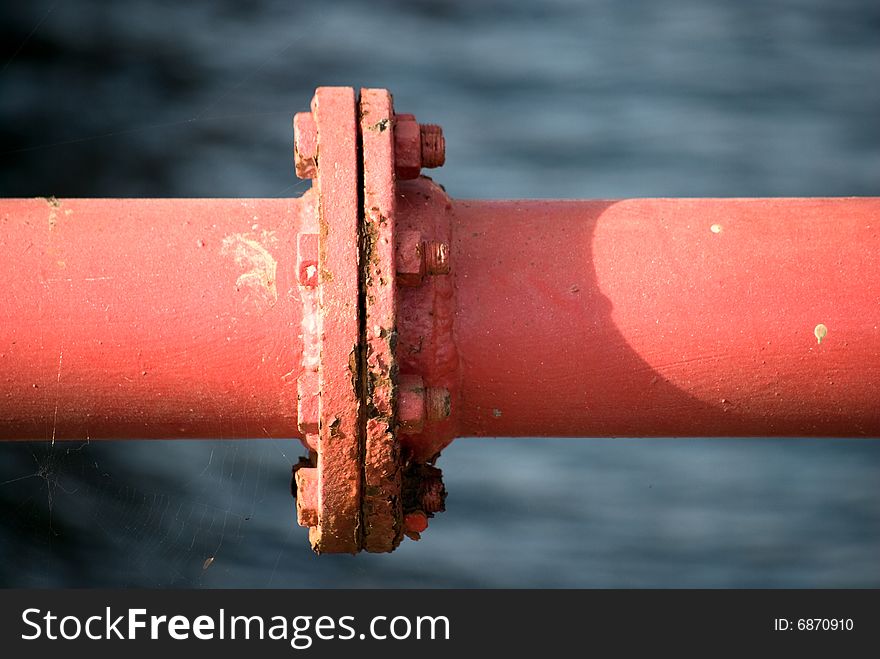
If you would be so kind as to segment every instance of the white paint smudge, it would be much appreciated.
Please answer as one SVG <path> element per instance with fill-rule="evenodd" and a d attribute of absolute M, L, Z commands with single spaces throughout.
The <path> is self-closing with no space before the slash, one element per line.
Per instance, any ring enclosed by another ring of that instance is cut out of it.
<path fill-rule="evenodd" d="M 259 235 L 251 233 L 236 233 L 223 238 L 220 255 L 232 257 L 237 265 L 244 270 L 236 279 L 236 290 L 245 289 L 252 293 L 257 301 L 261 301 L 272 307 L 278 300 L 276 281 L 277 262 L 267 248 L 277 242 L 274 232 L 264 231 Z"/>

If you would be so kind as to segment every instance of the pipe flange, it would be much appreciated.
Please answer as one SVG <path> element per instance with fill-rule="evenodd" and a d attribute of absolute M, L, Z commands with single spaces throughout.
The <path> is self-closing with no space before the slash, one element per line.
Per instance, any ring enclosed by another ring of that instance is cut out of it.
<path fill-rule="evenodd" d="M 399 375 L 398 356 L 400 286 L 422 288 L 422 296 L 434 297 L 435 286 L 421 287 L 424 275 L 441 275 L 449 272 L 448 243 L 426 240 L 410 227 L 397 236 L 397 178 L 414 178 L 420 168 L 442 165 L 444 144 L 440 127 L 419 125 L 411 115 L 395 115 L 390 92 L 382 89 L 362 89 L 357 102 L 352 88 L 318 88 L 310 112 L 295 115 L 294 154 L 297 174 L 316 182 L 303 198 L 305 216 L 297 245 L 297 274 L 303 307 L 301 372 L 298 382 L 298 427 L 311 454 L 293 468 L 298 522 L 308 527 L 312 548 L 319 553 L 390 552 L 397 547 L 404 535 L 418 539 L 430 516 L 442 510 L 445 493 L 438 469 L 423 464 L 430 459 L 400 440 L 420 436 L 449 417 L 450 397 L 445 387 L 426 386 L 418 374 Z"/>

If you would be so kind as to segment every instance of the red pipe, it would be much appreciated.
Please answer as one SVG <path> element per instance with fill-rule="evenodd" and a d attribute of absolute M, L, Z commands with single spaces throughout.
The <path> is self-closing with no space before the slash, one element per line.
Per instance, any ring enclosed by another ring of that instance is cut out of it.
<path fill-rule="evenodd" d="M 0 277 L 4 283 L 0 296 L 0 439 L 200 438 L 292 437 L 296 432 L 296 380 L 300 349 L 300 311 L 291 255 L 295 254 L 299 200 L 8 199 L 0 201 Z"/>
<path fill-rule="evenodd" d="M 461 368 L 460 435 L 510 436 L 880 436 L 880 199 L 651 199 L 606 202 L 455 202 L 453 212 L 453 271 L 457 299 L 455 333 Z"/>
<path fill-rule="evenodd" d="M 455 341 L 460 359 L 459 435 L 509 436 L 681 436 L 794 435 L 859 436 L 880 434 L 880 247 L 876 225 L 880 204 L 876 199 L 684 200 L 453 202 L 453 278 L 456 292 Z M 294 260 L 300 200 L 11 200 L 0 200 L 3 293 L 0 309 L 0 367 L 5 387 L 0 403 L 0 438 L 37 439 L 220 437 L 296 437 L 296 380 L 302 345 Z M 828 331 L 820 343 L 814 332 L 819 324 Z"/>

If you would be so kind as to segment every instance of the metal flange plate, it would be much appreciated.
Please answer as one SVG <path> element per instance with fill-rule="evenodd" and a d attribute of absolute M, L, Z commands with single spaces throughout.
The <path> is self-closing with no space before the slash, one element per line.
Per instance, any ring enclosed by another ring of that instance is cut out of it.
<path fill-rule="evenodd" d="M 400 434 L 426 433 L 425 425 L 444 421 L 449 413 L 449 390 L 425 385 L 417 375 L 418 386 L 402 387 L 397 360 L 399 284 L 418 285 L 426 274 L 448 273 L 447 243 L 425 242 L 420 231 L 410 228 L 408 240 L 396 235 L 399 168 L 395 161 L 402 152 L 416 169 L 425 163 L 441 163 L 442 137 L 438 127 L 420 127 L 410 115 L 396 116 L 388 90 L 363 88 L 357 101 L 352 88 L 318 88 L 310 111 L 294 117 L 297 174 L 314 179 L 315 186 L 304 196 L 303 207 L 313 209 L 312 219 L 304 219 L 297 245 L 297 270 L 303 310 L 302 370 L 298 379 L 298 425 L 311 454 L 295 468 L 298 522 L 309 530 L 313 550 L 319 553 L 391 552 L 405 535 L 418 539 L 430 516 L 442 509 L 443 490 L 438 469 L 426 476 L 412 447 L 404 455 Z M 398 124 L 404 125 L 403 138 L 397 135 Z"/>
<path fill-rule="evenodd" d="M 362 147 L 364 216 L 361 237 L 361 272 L 364 301 L 365 327 L 363 364 L 365 416 L 363 521 L 363 549 L 372 552 L 391 552 L 402 539 L 401 458 L 395 423 L 397 365 L 395 354 L 397 338 L 397 293 L 395 260 L 396 248 L 395 236 L 396 210 L 393 123 L 394 117 L 391 94 L 385 89 L 362 89 L 360 99 L 360 126 Z"/>
<path fill-rule="evenodd" d="M 319 252 L 318 256 L 320 361 L 319 377 L 320 395 L 317 453 L 318 485 L 318 525 L 310 527 L 310 541 L 315 552 L 355 553 L 360 550 L 360 518 L 362 471 L 358 370 L 360 325 L 358 280 L 359 170 L 355 95 L 352 88 L 324 88 L 317 89 L 312 105 L 317 132 L 318 171 L 316 180 L 319 197 Z"/>

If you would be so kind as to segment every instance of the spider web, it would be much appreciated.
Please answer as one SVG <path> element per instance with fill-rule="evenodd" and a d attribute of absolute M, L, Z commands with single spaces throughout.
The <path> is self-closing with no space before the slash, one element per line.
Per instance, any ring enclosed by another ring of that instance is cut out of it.
<path fill-rule="evenodd" d="M 142 440 L 121 442 L 30 442 L 0 446 L 0 503 L 6 532 L 0 539 L 6 556 L 28 556 L 28 560 L 0 566 L 0 581 L 7 585 L 142 586 L 204 585 L 210 572 L 223 572 L 239 560 L 242 542 L 259 542 L 260 534 L 279 535 L 279 524 L 295 525 L 295 513 L 289 491 L 291 457 L 296 456 L 298 442 L 273 440 L 233 441 L 215 440 L 179 442 Z"/>

